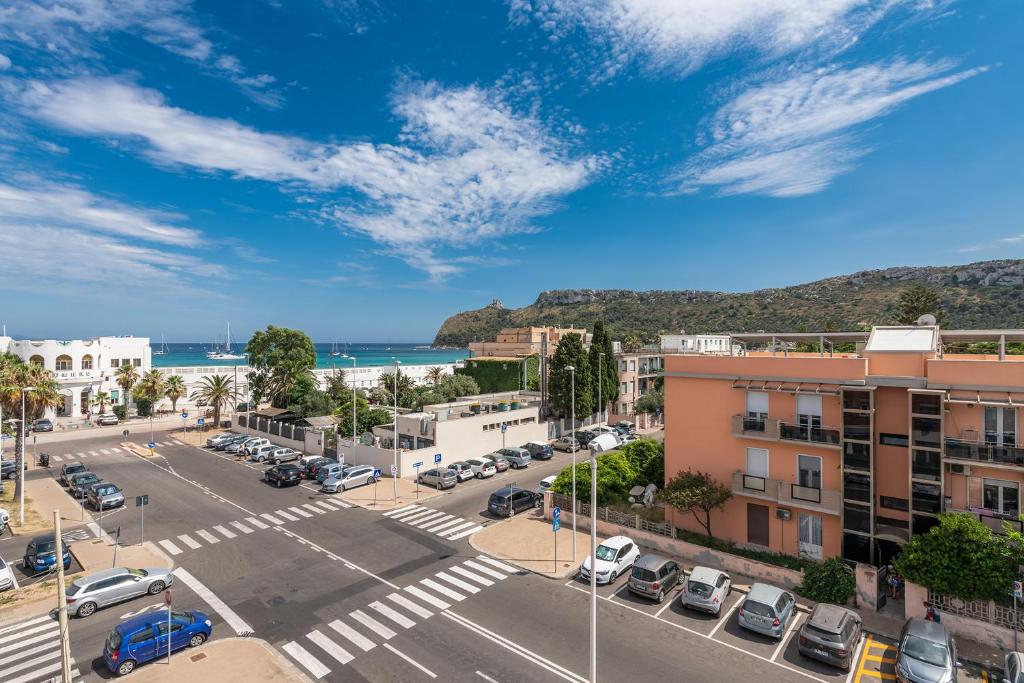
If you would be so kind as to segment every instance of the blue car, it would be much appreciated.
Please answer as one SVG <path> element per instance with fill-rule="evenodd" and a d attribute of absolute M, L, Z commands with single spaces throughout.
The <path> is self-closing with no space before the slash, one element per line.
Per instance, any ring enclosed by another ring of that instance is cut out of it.
<path fill-rule="evenodd" d="M 120 676 L 129 674 L 138 666 L 157 658 L 166 656 L 168 652 L 168 620 L 167 611 L 150 613 L 132 618 L 122 622 L 109 634 L 104 646 L 103 658 L 109 670 Z M 172 652 L 187 647 L 198 647 L 210 637 L 212 630 L 211 621 L 206 614 L 198 611 L 172 612 L 170 619 L 170 648 Z"/>
<path fill-rule="evenodd" d="M 25 570 L 36 574 L 48 571 L 54 568 L 56 560 L 55 551 L 55 535 L 51 533 L 37 536 L 32 539 L 26 548 L 23 558 L 23 566 Z M 66 544 L 63 544 L 63 567 L 66 571 L 71 565 L 71 556 Z"/>

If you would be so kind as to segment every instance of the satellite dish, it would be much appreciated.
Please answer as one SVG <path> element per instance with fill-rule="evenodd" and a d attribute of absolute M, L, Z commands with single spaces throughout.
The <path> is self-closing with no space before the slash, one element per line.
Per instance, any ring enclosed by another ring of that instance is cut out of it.
<path fill-rule="evenodd" d="M 937 324 L 937 320 L 935 316 L 931 314 L 922 314 L 917 320 L 917 326 L 934 326 Z"/>

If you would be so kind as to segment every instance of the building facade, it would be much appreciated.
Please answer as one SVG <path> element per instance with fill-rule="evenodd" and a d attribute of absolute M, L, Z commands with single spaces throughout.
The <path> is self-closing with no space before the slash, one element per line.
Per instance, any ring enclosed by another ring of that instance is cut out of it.
<path fill-rule="evenodd" d="M 8 337 L 0 337 L 0 349 L 18 356 L 25 361 L 37 364 L 52 372 L 60 387 L 63 403 L 54 410 L 48 411 L 47 416 L 81 418 L 92 409 L 91 399 L 99 392 L 106 392 L 114 403 L 123 403 L 122 389 L 115 382 L 115 374 L 122 365 L 132 365 L 140 375 L 151 369 L 151 351 L 149 338 L 126 336 L 105 336 L 81 340 L 15 340 Z"/>
<path fill-rule="evenodd" d="M 679 334 L 668 334 L 660 335 L 660 345 L 663 353 L 690 353 L 735 355 L 739 348 L 728 334 L 697 334 L 689 335 L 684 332 Z"/>
<path fill-rule="evenodd" d="M 1024 331 L 945 331 L 929 326 L 876 328 L 871 333 L 735 335 L 746 348 L 770 340 L 775 351 L 746 351 L 744 356 L 666 356 L 666 478 L 689 468 L 706 472 L 732 488 L 733 496 L 712 518 L 715 535 L 739 543 L 818 558 L 835 556 L 875 565 L 885 565 L 914 534 L 928 532 L 942 511 L 969 511 L 997 529 L 1003 519 L 1014 519 L 1021 513 L 1021 483 L 1024 479 L 1024 454 L 1018 425 L 1024 397 L 1024 356 L 961 354 L 948 350 L 957 343 L 987 341 L 1005 350 L 1006 341 L 1024 341 Z M 688 512 L 673 511 L 676 526 L 698 530 Z M 818 353 L 796 353 L 778 350 L 797 343 L 818 345 Z M 838 343 L 859 349 L 849 353 L 830 352 Z"/>
<path fill-rule="evenodd" d="M 663 372 L 664 366 L 664 357 L 660 352 L 649 350 L 633 353 L 616 353 L 618 368 L 619 394 L 617 400 L 610 407 L 608 421 L 613 424 L 623 420 L 633 422 L 639 429 L 646 429 L 658 426 L 660 422 L 660 416 L 648 413 L 637 413 L 635 407 L 638 400 L 643 396 L 656 388 L 656 382 Z"/>
<path fill-rule="evenodd" d="M 489 356 L 518 358 L 544 354 L 548 357 L 552 356 L 563 335 L 573 333 L 581 335 L 585 346 L 589 346 L 591 336 L 585 328 L 531 327 L 505 328 L 498 333 L 494 341 L 478 342 L 470 342 L 469 347 L 470 357 L 485 357 Z"/>

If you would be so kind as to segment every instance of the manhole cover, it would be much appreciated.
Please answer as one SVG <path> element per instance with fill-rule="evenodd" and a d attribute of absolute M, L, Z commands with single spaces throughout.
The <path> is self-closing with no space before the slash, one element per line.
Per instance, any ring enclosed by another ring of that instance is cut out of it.
<path fill-rule="evenodd" d="M 204 653 L 198 653 L 191 656 L 190 657 L 190 661 L 195 662 L 205 659 L 208 656 Z"/>
<path fill-rule="evenodd" d="M 284 604 L 287 600 L 282 596 L 277 596 L 268 600 L 268 604 L 275 607 Z"/>

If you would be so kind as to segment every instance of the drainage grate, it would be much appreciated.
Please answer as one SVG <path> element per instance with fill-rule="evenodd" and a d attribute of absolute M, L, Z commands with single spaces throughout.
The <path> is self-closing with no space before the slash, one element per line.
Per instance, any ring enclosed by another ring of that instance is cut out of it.
<path fill-rule="evenodd" d="M 198 653 L 190 656 L 190 662 L 196 662 L 204 659 L 207 657 L 206 653 Z"/>

